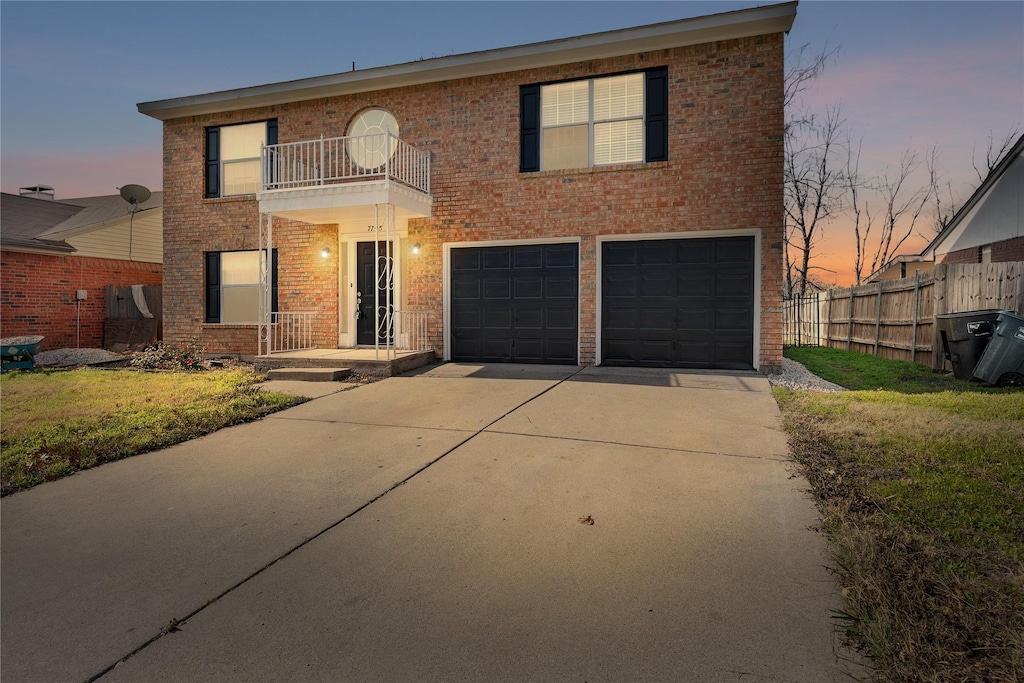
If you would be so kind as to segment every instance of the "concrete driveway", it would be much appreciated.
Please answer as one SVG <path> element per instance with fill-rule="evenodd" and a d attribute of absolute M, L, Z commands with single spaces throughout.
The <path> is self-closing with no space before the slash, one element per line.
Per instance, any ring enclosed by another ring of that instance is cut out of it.
<path fill-rule="evenodd" d="M 102 467 L 7 498 L 0 503 L 2 526 L 2 670 L 4 681 L 322 680 L 327 681 L 848 681 L 829 617 L 838 591 L 824 567 L 823 540 L 808 528 L 817 520 L 803 480 L 792 475 L 776 406 L 764 377 L 644 370 L 450 364 L 315 399 L 256 423 L 230 428 L 191 442 Z"/>

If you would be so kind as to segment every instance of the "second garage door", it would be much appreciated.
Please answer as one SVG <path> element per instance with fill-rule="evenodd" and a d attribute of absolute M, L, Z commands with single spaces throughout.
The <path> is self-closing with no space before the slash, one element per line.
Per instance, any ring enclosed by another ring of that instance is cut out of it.
<path fill-rule="evenodd" d="M 608 365 L 726 369 L 752 369 L 754 348 L 754 237 L 738 237 L 604 242 L 602 246 L 601 362 Z"/>
<path fill-rule="evenodd" d="M 575 243 L 457 248 L 451 250 L 451 360 L 467 362 L 508 362 L 576 364 L 578 359 L 578 247 Z"/>

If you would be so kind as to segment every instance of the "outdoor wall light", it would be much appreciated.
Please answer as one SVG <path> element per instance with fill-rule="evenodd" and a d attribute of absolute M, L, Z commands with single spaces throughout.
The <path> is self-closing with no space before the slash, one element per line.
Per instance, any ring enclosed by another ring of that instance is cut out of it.
<path fill-rule="evenodd" d="M 320 253 L 321 257 L 325 259 L 329 257 L 331 253 L 331 249 L 328 247 L 324 247 L 321 251 Z"/>
<path fill-rule="evenodd" d="M 411 253 L 415 255 L 419 253 L 421 248 L 421 247 L 420 243 L 414 243 L 411 249 Z"/>

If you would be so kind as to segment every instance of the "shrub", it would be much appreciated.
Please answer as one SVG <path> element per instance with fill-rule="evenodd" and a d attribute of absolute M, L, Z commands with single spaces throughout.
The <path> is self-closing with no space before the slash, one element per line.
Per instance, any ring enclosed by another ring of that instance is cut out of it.
<path fill-rule="evenodd" d="M 205 351 L 195 338 L 188 342 L 180 343 L 176 346 L 165 345 L 162 341 L 140 352 L 134 353 L 129 363 L 133 367 L 143 369 L 157 369 L 187 371 L 199 371 L 205 369 L 203 358 Z"/>

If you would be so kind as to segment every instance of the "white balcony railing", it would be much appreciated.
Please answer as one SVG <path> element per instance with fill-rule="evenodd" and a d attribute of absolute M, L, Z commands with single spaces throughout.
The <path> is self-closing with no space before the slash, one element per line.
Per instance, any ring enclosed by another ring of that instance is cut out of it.
<path fill-rule="evenodd" d="M 419 351 L 432 349 L 427 338 L 429 315 L 429 311 L 404 311 L 396 310 L 395 315 L 398 320 L 399 333 L 396 342 L 396 349 L 401 350 Z"/>
<path fill-rule="evenodd" d="M 339 137 L 265 146 L 261 150 L 262 190 L 292 189 L 366 180 L 383 179 L 394 180 L 427 194 L 430 192 L 430 155 L 413 147 L 390 133 L 381 133 L 372 135 Z"/>
<path fill-rule="evenodd" d="M 268 353 L 302 350 L 315 348 L 313 342 L 313 327 L 315 312 L 271 312 L 271 323 L 267 333 Z"/>

